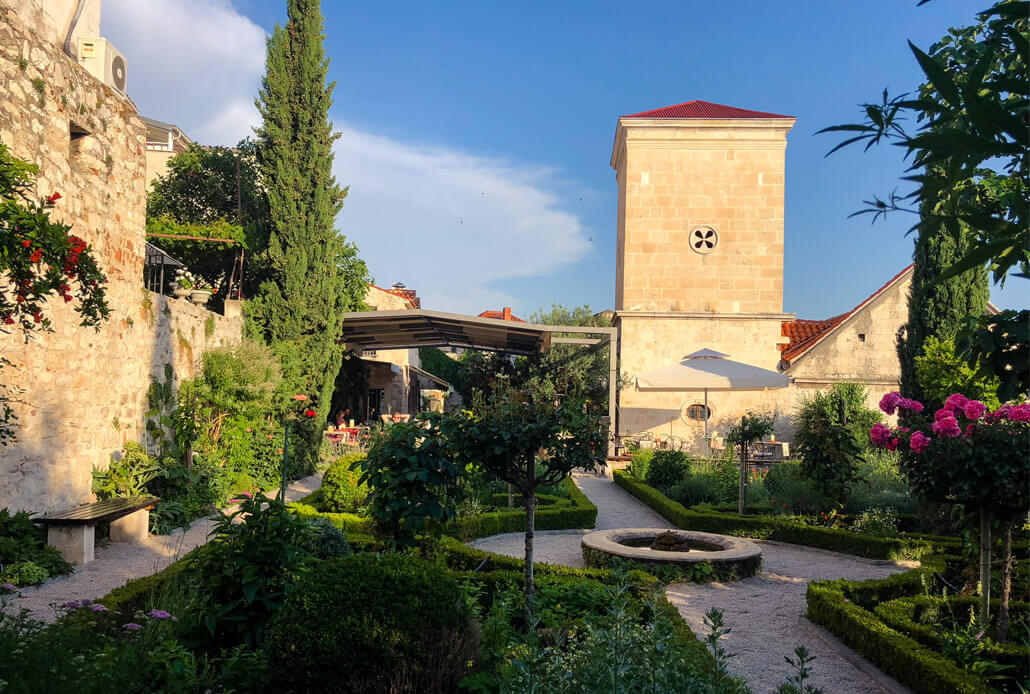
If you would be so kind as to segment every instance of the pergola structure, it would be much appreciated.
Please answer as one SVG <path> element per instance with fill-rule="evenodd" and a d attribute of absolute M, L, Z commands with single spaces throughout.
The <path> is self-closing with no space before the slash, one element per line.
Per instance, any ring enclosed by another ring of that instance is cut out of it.
<path fill-rule="evenodd" d="M 344 314 L 342 341 L 356 352 L 371 349 L 409 349 L 423 347 L 447 347 L 502 352 L 524 355 L 545 351 L 555 344 L 572 344 L 597 349 L 606 344 L 610 345 L 608 382 L 609 392 L 609 451 L 614 452 L 617 404 L 617 328 L 610 327 L 546 325 L 487 318 L 419 309 L 403 310 L 356 312 Z"/>

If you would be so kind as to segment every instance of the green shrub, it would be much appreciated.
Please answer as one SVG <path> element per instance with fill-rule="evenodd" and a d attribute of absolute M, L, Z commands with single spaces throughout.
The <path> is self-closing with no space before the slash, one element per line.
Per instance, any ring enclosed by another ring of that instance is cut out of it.
<path fill-rule="evenodd" d="M 687 474 L 684 479 L 670 487 L 667 493 L 669 497 L 685 506 L 693 506 L 699 504 L 721 502 L 718 483 L 714 476 L 702 473 Z"/>
<path fill-rule="evenodd" d="M 469 669 L 478 651 L 479 634 L 457 583 L 446 571 L 407 555 L 359 555 L 330 560 L 314 566 L 300 581 L 270 625 L 265 645 L 272 687 L 293 691 L 342 692 L 402 691 L 451 692 Z"/>
<path fill-rule="evenodd" d="M 629 468 L 630 473 L 638 479 L 645 480 L 652 459 L 655 453 L 654 449 L 637 449 L 631 455 L 631 460 Z"/>
<path fill-rule="evenodd" d="M 134 442 L 125 442 L 122 453 L 112 455 L 107 469 L 94 468 L 92 474 L 92 491 L 100 501 L 114 498 L 144 496 L 147 492 L 147 484 L 161 473 L 160 463 L 149 455 L 141 444 Z"/>
<path fill-rule="evenodd" d="M 898 520 L 893 508 L 873 508 L 863 512 L 853 524 L 851 530 L 858 533 L 876 537 L 893 538 L 899 537 Z"/>
<path fill-rule="evenodd" d="M 324 474 L 322 482 L 321 509 L 325 511 L 337 513 L 354 513 L 364 504 L 368 491 L 366 486 L 358 482 L 362 472 L 354 466 L 366 458 L 364 454 L 354 454 L 344 456 L 331 464 Z"/>
<path fill-rule="evenodd" d="M 47 569 L 32 561 L 21 561 L 7 566 L 0 574 L 0 583 L 10 583 L 16 586 L 24 586 L 37 585 L 42 583 L 48 579 L 50 575 Z"/>
<path fill-rule="evenodd" d="M 31 562 L 43 568 L 51 576 L 67 574 L 72 571 L 72 566 L 64 560 L 56 549 L 46 544 L 46 530 L 34 524 L 28 512 L 22 511 L 12 514 L 5 508 L 0 510 L 0 569 L 21 562 Z"/>
<path fill-rule="evenodd" d="M 351 555 L 353 552 L 347 540 L 346 534 L 338 528 L 327 518 L 322 515 L 308 520 L 314 531 L 302 547 L 317 559 L 327 559 Z"/>
<path fill-rule="evenodd" d="M 571 478 L 567 478 L 558 485 L 566 491 L 570 504 L 551 504 L 535 510 L 535 530 L 551 530 L 581 528 L 592 528 L 596 524 L 597 508 L 578 488 Z M 498 534 L 514 532 L 525 532 L 525 511 L 517 509 L 503 509 L 472 516 L 452 519 L 444 527 L 444 532 L 466 540 Z"/>
<path fill-rule="evenodd" d="M 860 513 L 870 508 L 881 507 L 891 507 L 898 515 L 913 514 L 917 509 L 917 504 L 899 470 L 899 457 L 897 453 L 883 449 L 872 448 L 865 453 L 857 468 L 857 480 L 850 488 L 846 503 L 847 510 L 851 513 Z"/>
<path fill-rule="evenodd" d="M 311 555 L 304 549 L 314 531 L 310 524 L 291 512 L 279 501 L 258 493 L 251 499 L 244 500 L 237 511 L 230 514 L 221 513 L 212 532 L 214 538 L 205 551 L 194 554 L 190 562 L 190 572 L 204 581 L 197 604 L 190 616 L 191 625 L 207 646 L 230 647 L 243 643 L 253 648 L 261 643 L 266 622 L 279 608 L 283 599 L 293 586 L 297 571 Z"/>
<path fill-rule="evenodd" d="M 785 513 L 807 515 L 816 514 L 827 506 L 827 500 L 818 490 L 815 484 L 804 476 L 798 463 L 791 462 L 773 466 L 763 482 L 768 494 L 769 502 L 776 511 Z"/>
<path fill-rule="evenodd" d="M 648 484 L 663 490 L 668 488 L 684 479 L 689 471 L 689 459 L 684 453 L 677 451 L 658 450 L 654 452 L 644 479 Z"/>

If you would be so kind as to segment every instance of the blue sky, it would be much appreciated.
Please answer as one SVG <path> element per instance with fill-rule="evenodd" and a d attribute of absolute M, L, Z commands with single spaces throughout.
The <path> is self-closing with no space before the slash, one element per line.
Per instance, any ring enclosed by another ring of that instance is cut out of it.
<path fill-rule="evenodd" d="M 904 167 L 896 148 L 822 155 L 836 142 L 835 136 L 813 136 L 821 127 L 857 119 L 857 103 L 877 99 L 884 86 L 898 93 L 915 87 L 920 75 L 905 40 L 927 47 L 950 26 L 968 22 L 982 3 L 937 0 L 921 8 L 906 0 L 851 2 L 737 2 L 522 2 L 323 2 L 331 78 L 337 81 L 332 119 L 344 134 L 337 146 L 336 176 L 352 190 L 337 225 L 359 248 L 380 285 L 400 281 L 420 291 L 426 308 L 469 312 L 509 305 L 522 314 L 554 302 L 608 309 L 613 303 L 616 212 L 614 175 L 608 164 L 617 116 L 694 99 L 797 116 L 787 147 L 785 310 L 810 318 L 828 317 L 850 309 L 911 260 L 910 219 L 900 217 L 872 226 L 867 218 L 847 219 L 869 195 L 890 193 Z M 263 67 L 263 34 L 285 18 L 285 2 L 265 0 L 105 0 L 102 31 L 129 59 L 129 92 L 145 115 L 174 122 L 205 144 L 232 144 L 257 120 L 252 102 Z M 1026 281 L 1014 280 L 994 300 L 1005 307 L 1027 305 Z"/>

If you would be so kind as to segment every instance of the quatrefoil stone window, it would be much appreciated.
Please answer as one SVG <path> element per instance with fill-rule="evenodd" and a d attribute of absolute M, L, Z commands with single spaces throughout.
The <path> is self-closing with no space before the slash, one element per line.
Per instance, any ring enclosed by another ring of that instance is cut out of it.
<path fill-rule="evenodd" d="M 689 235 L 689 243 L 692 250 L 700 254 L 706 254 L 710 253 L 715 249 L 719 242 L 719 237 L 718 233 L 713 227 L 706 225 L 700 225 L 693 228 Z"/>

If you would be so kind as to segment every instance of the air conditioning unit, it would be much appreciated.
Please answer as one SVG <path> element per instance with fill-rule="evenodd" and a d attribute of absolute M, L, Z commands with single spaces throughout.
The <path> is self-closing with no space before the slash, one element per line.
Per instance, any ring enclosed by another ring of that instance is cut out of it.
<path fill-rule="evenodd" d="M 78 38 L 78 62 L 91 74 L 96 78 L 120 93 L 126 96 L 126 75 L 127 69 L 125 57 L 109 42 L 102 38 Z"/>

